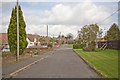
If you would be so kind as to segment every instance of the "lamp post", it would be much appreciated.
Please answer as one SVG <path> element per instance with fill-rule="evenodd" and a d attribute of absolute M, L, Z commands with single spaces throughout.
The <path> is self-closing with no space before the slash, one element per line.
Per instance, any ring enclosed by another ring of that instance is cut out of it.
<path fill-rule="evenodd" d="M 16 3 L 17 7 L 17 50 L 16 61 L 19 61 L 19 1 L 17 0 L 17 5 Z"/>

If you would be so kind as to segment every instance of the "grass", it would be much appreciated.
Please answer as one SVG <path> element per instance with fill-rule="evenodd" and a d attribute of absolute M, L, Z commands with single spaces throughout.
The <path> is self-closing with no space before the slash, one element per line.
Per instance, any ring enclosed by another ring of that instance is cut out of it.
<path fill-rule="evenodd" d="M 73 48 L 73 44 L 68 44 L 69 49 L 70 48 Z"/>
<path fill-rule="evenodd" d="M 95 67 L 98 72 L 102 73 L 103 77 L 112 78 L 118 78 L 118 51 L 116 50 L 111 50 L 109 49 L 105 50 L 101 50 L 94 52 L 85 52 L 81 49 L 75 49 L 76 54 L 77 53 L 83 58 L 88 61 L 89 65 L 93 67 Z"/>
<path fill-rule="evenodd" d="M 0 58 L 2 58 L 2 52 L 0 52 Z"/>
<path fill-rule="evenodd" d="M 10 52 L 2 52 L 2 55 L 1 53 L 2 58 L 7 57 L 14 57 L 15 55 Z"/>

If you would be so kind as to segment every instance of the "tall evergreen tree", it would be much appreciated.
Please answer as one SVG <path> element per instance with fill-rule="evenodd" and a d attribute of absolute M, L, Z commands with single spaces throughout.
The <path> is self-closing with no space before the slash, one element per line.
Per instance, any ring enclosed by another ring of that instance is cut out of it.
<path fill-rule="evenodd" d="M 106 34 L 105 39 L 110 40 L 120 40 L 120 33 L 119 26 L 117 24 L 113 23 L 113 24 L 107 32 L 107 36 Z"/>
<path fill-rule="evenodd" d="M 10 51 L 14 52 L 15 54 L 17 51 L 17 8 L 15 5 L 15 8 L 13 8 L 10 21 L 8 29 L 8 43 L 10 47 Z M 19 44 L 20 54 L 22 54 L 24 50 L 27 46 L 28 42 L 27 44 L 26 35 L 26 29 L 25 31 L 26 26 L 23 15 L 20 5 L 19 8 L 19 42 L 20 40 Z"/>

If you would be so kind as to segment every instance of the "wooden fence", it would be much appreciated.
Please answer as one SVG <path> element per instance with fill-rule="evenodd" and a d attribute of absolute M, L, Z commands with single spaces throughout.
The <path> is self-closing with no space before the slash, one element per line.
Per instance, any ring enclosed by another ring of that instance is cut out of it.
<path fill-rule="evenodd" d="M 98 48 L 101 48 L 106 42 L 107 44 L 106 49 L 113 49 L 120 50 L 120 40 L 115 40 L 113 41 L 108 41 L 98 42 Z"/>

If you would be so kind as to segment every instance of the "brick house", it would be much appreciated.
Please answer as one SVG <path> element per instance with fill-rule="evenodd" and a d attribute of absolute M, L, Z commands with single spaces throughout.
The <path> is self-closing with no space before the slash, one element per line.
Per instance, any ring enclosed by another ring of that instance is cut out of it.
<path fill-rule="evenodd" d="M 7 33 L 0 33 L 0 51 L 4 52 L 9 51 L 10 51 L 8 43 L 8 40 Z"/>

